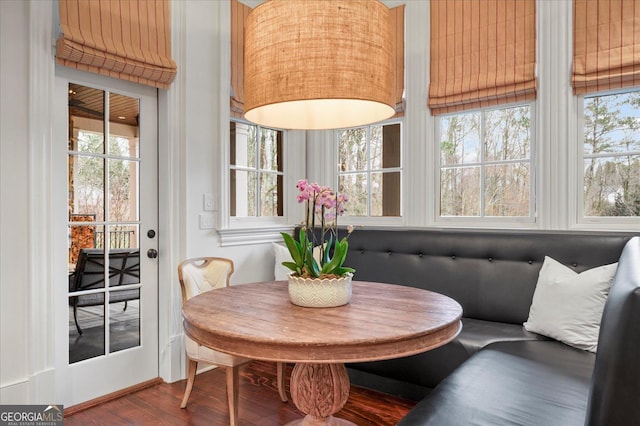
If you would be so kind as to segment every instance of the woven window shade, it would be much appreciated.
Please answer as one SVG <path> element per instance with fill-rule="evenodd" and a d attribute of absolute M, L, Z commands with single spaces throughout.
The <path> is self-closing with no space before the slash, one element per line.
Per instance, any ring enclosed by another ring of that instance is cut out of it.
<path fill-rule="evenodd" d="M 574 0 L 574 50 L 572 83 L 575 95 L 640 85 L 640 3 L 636 0 Z"/>
<path fill-rule="evenodd" d="M 57 62 L 65 66 L 142 84 L 166 89 L 175 77 L 177 68 L 171 56 L 170 21 L 168 0 L 59 0 L 59 9 L 61 33 L 57 43 Z"/>
<path fill-rule="evenodd" d="M 401 5 L 390 9 L 392 32 L 392 47 L 394 58 L 394 72 L 395 78 L 394 93 L 396 116 L 402 116 L 404 113 L 404 61 L 405 57 L 404 50 L 404 19 L 405 5 Z"/>
<path fill-rule="evenodd" d="M 244 32 L 245 22 L 249 13 L 252 9 L 237 0 L 231 0 L 231 87 L 233 92 L 230 99 L 231 117 L 242 118 L 244 110 Z"/>
<path fill-rule="evenodd" d="M 430 65 L 431 78 L 428 103 L 433 115 L 533 99 L 536 97 L 535 57 L 536 53 L 535 14 L 535 0 L 431 0 L 430 5 L 431 22 Z"/>

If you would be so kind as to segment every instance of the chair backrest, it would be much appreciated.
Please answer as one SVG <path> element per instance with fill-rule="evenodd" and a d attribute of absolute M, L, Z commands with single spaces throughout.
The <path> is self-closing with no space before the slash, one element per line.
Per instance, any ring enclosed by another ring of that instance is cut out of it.
<path fill-rule="evenodd" d="M 70 285 L 70 291 L 79 291 L 100 288 L 104 288 L 105 284 L 105 254 L 103 249 L 87 248 L 82 248 L 79 253 L 73 279 Z M 112 249 L 108 251 L 109 260 L 108 265 L 108 273 L 109 287 L 131 284 L 135 284 L 140 282 L 140 253 L 139 249 Z"/>
<path fill-rule="evenodd" d="M 225 287 L 229 285 L 230 278 L 234 271 L 234 265 L 231 259 L 215 257 L 200 257 L 183 260 L 178 266 L 178 276 L 181 287 L 183 304 L 192 297 L 198 294 L 218 288 Z"/>

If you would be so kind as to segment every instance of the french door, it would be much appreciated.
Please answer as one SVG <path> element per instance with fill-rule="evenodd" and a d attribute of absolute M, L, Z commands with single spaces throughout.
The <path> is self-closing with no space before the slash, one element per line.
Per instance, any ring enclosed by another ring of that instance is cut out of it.
<path fill-rule="evenodd" d="M 157 91 L 152 88 L 59 67 L 56 71 L 53 161 L 56 179 L 53 194 L 60 208 L 53 224 L 63 238 L 54 242 L 55 271 L 61 278 L 57 287 L 56 378 L 58 392 L 65 406 L 74 405 L 158 377 L 158 350 L 157 181 Z"/>

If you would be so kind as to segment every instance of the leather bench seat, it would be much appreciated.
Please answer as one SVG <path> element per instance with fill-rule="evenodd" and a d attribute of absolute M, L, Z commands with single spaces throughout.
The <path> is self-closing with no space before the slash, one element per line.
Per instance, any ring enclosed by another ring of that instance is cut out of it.
<path fill-rule="evenodd" d="M 348 367 L 357 369 L 364 372 L 381 376 L 391 377 L 396 380 L 409 381 L 417 381 L 429 388 L 433 388 L 452 372 L 461 364 L 478 351 L 491 343 L 509 341 L 549 340 L 544 336 L 526 331 L 522 325 L 482 320 L 470 318 L 462 318 L 463 327 L 459 335 L 450 343 L 434 350 L 407 357 L 382 361 L 349 364 Z M 356 376 L 352 376 L 355 384 L 365 385 Z M 427 368 L 422 366 L 439 365 L 439 369 Z M 410 395 L 401 395 L 407 397 Z"/>
<path fill-rule="evenodd" d="M 594 354 L 576 349 L 555 341 L 522 341 L 492 343 L 463 364 L 440 384 L 428 397 L 421 401 L 397 426 L 418 426 L 435 425 L 439 426 L 480 425 L 561 426 L 584 425 L 591 379 L 595 360 Z"/>

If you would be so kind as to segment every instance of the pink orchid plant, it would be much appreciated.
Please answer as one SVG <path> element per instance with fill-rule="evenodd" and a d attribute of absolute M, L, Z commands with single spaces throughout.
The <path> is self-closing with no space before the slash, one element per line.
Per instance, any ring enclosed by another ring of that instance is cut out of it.
<path fill-rule="evenodd" d="M 330 275 L 340 276 L 356 271 L 343 265 L 348 251 L 348 237 L 354 229 L 350 225 L 347 230 L 348 235 L 338 240 L 337 217 L 344 213 L 348 197 L 344 194 L 338 194 L 329 187 L 311 183 L 304 179 L 298 181 L 296 186 L 299 191 L 297 197 L 298 203 L 306 203 L 305 219 L 300 229 L 297 240 L 287 233 L 281 233 L 292 258 L 292 262 L 282 262 L 283 265 L 303 277 L 318 277 Z M 319 259 L 314 258 L 313 251 L 315 246 L 320 246 L 320 254 Z M 320 240 L 314 230 L 318 225 L 320 229 Z"/>

